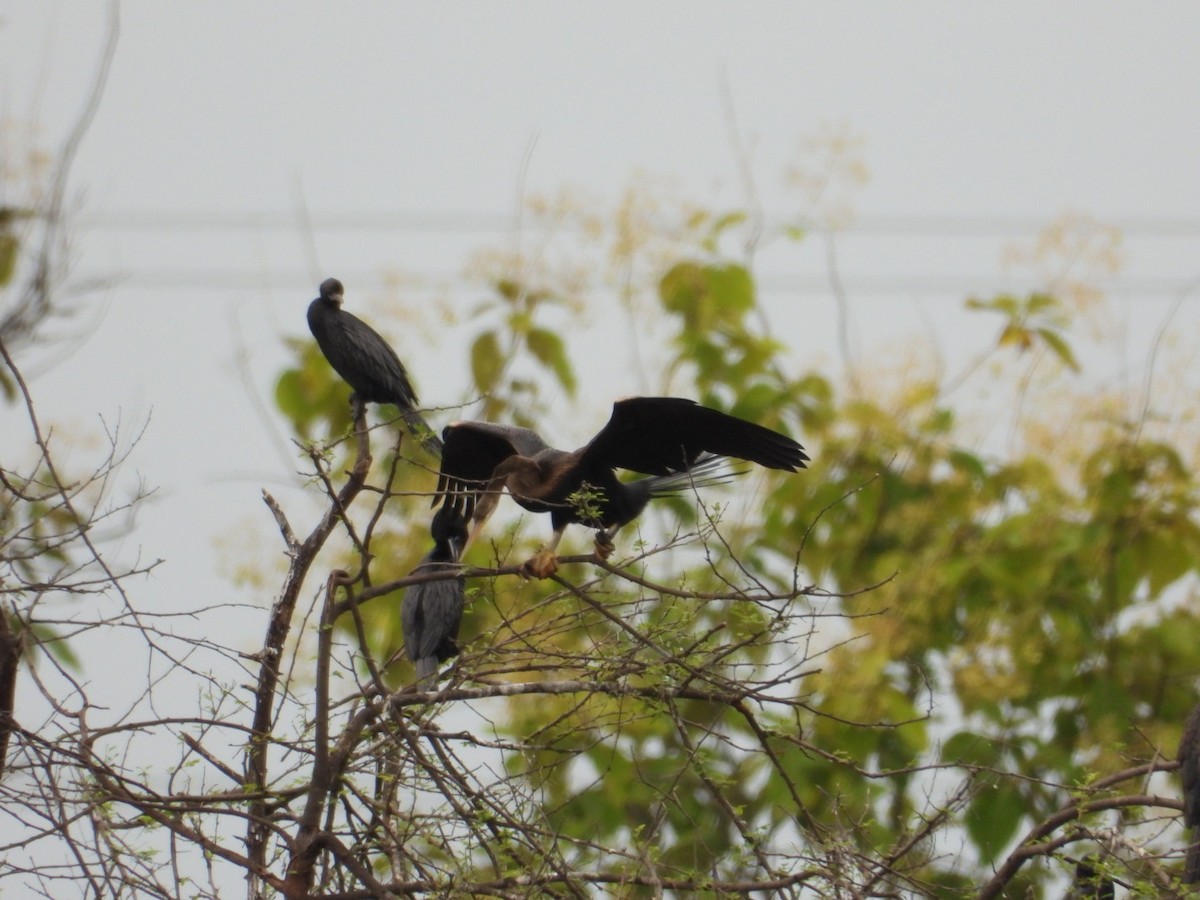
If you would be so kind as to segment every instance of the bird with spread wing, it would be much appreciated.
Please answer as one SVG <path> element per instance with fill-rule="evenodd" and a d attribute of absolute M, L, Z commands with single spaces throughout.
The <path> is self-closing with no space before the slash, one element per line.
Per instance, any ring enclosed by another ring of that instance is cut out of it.
<path fill-rule="evenodd" d="M 524 567 L 535 577 L 547 577 L 557 570 L 556 550 L 566 526 L 574 522 L 596 529 L 596 552 L 602 559 L 611 555 L 615 531 L 638 516 L 651 499 L 726 480 L 720 470 L 726 457 L 750 461 L 768 468 L 791 471 L 804 468 L 808 458 L 800 444 L 783 434 L 680 397 L 634 397 L 616 401 L 609 422 L 584 446 L 574 452 L 552 448 L 532 429 L 486 422 L 458 421 L 446 427 L 436 502 L 460 509 L 473 525 L 466 544 L 475 540 L 505 489 L 526 510 L 549 513 L 554 531 L 552 538 Z M 617 468 L 649 476 L 624 482 L 617 478 Z"/>

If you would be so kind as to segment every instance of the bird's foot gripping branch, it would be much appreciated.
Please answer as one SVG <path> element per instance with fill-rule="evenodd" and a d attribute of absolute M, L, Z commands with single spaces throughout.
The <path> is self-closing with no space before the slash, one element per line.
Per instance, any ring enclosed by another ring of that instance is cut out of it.
<path fill-rule="evenodd" d="M 547 547 L 542 547 L 533 556 L 522 565 L 522 574 L 539 579 L 549 578 L 558 572 L 558 559 L 554 549 Z"/>

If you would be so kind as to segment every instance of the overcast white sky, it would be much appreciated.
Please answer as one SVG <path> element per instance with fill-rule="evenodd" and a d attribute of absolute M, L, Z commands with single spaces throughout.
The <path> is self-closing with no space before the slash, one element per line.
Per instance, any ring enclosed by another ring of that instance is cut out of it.
<path fill-rule="evenodd" d="M 307 336 L 303 312 L 321 276 L 346 280 L 349 305 L 394 338 L 427 401 L 460 400 L 467 380 L 457 366 L 473 333 L 468 322 L 439 342 L 405 331 L 404 318 L 439 295 L 466 311 L 484 291 L 461 275 L 479 248 L 510 246 L 517 193 L 554 193 L 564 186 L 612 205 L 637 172 L 668 179 L 682 197 L 721 209 L 745 204 L 721 85 L 725 84 L 765 211 L 776 220 L 797 216 L 800 207 L 784 176 L 807 136 L 843 125 L 859 136 L 871 181 L 848 197 L 858 219 L 837 242 L 860 346 L 936 322 L 952 344 L 962 298 L 1021 281 L 1001 263 L 1004 250 L 1070 210 L 1124 229 L 1124 269 L 1106 281 L 1117 319 L 1146 330 L 1200 271 L 1200 5 L 1193 3 L 620 3 L 173 3 L 123 2 L 119 48 L 102 106 L 72 172 L 78 277 L 112 279 L 115 286 L 90 298 L 80 322 L 95 323 L 95 333 L 52 367 L 37 347 L 24 354 L 44 416 L 72 428 L 91 427 L 97 418 L 153 416 L 134 461 L 141 476 L 163 490 L 126 549 L 168 561 L 136 594 L 143 604 L 197 603 L 228 593 L 213 549 L 223 525 L 254 523 L 275 553 L 260 487 L 279 491 L 304 528 L 302 490 L 238 377 L 231 322 L 247 337 L 251 386 L 268 404 L 288 336 Z M 8 0 L 0 11 L 0 149 L 11 162 L 32 142 L 57 151 L 91 84 L 105 28 L 106 3 Z M 825 247 L 816 240 L 772 248 L 762 259 L 770 313 L 801 362 L 831 357 L 834 302 L 826 286 Z M 581 366 L 587 397 L 601 398 L 574 422 L 599 422 L 610 398 L 642 389 L 619 358 L 604 374 Z M 299 188 L 314 218 L 317 267 L 289 220 Z M 378 304 L 385 271 L 408 278 L 398 309 Z M 548 435 L 568 445 L 587 439 L 580 431 Z M 6 182 L 0 201 L 20 200 L 20 186 Z M 436 227 L 447 214 L 473 228 Z"/>

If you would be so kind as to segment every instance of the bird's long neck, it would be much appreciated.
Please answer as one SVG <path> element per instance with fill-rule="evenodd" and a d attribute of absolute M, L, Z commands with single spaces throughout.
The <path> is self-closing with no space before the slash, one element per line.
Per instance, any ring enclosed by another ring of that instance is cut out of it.
<path fill-rule="evenodd" d="M 544 451 L 535 457 L 513 456 L 503 461 L 497 468 L 492 479 L 493 483 L 499 480 L 501 488 L 505 486 L 517 501 L 542 501 L 558 496 L 564 474 L 569 471 L 574 455 L 560 451 Z"/>
<path fill-rule="evenodd" d="M 498 465 L 482 491 L 471 515 L 471 530 L 464 543 L 462 553 L 472 545 L 497 507 L 501 496 L 506 487 L 518 502 L 543 490 L 542 469 L 538 462 L 531 458 L 515 455 L 506 459 Z"/>

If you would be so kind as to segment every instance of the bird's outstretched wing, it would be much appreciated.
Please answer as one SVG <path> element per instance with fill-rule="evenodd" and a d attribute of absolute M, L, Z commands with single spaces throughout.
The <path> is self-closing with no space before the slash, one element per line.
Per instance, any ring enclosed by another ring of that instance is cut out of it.
<path fill-rule="evenodd" d="M 539 435 L 530 429 L 485 422 L 461 421 L 448 425 L 443 431 L 443 448 L 439 478 L 434 504 L 441 502 L 459 509 L 465 518 L 470 518 L 480 495 L 500 463 L 514 455 L 532 456 L 548 447 Z"/>
<path fill-rule="evenodd" d="M 653 475 L 664 475 L 689 469 L 703 453 L 747 460 L 769 468 L 791 471 L 804 467 L 808 457 L 799 443 L 784 435 L 756 424 L 697 404 L 690 399 L 667 397 L 634 397 L 616 401 L 610 420 L 585 448 L 584 459 L 588 464 L 601 464 Z"/>

